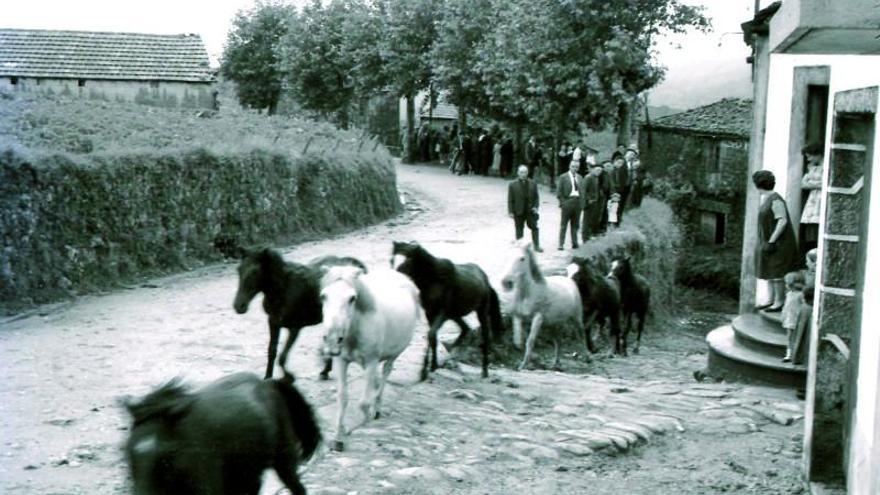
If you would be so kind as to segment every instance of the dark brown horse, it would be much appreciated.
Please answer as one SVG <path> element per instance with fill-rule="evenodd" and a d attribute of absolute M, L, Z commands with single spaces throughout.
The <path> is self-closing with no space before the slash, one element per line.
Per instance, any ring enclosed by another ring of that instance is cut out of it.
<path fill-rule="evenodd" d="M 323 321 L 319 291 L 320 280 L 327 268 L 332 266 L 349 265 L 368 271 L 362 262 L 352 257 L 325 256 L 313 260 L 307 265 L 284 261 L 279 252 L 269 248 L 241 251 L 241 261 L 238 268 L 239 284 L 233 304 L 235 311 L 240 314 L 245 313 L 251 300 L 260 292 L 264 293 L 263 306 L 268 318 L 270 336 L 268 350 L 268 361 L 264 378 L 272 378 L 281 327 L 287 328 L 289 333 L 278 362 L 286 378 L 292 380 L 293 376 L 286 368 L 287 357 L 302 327 L 319 324 Z M 320 378 L 328 379 L 332 360 L 326 359 Z"/>
<path fill-rule="evenodd" d="M 614 342 L 614 353 L 625 354 L 625 348 L 622 349 L 620 319 L 622 305 L 619 285 L 616 280 L 602 276 L 600 271 L 589 261 L 580 257 L 574 257 L 571 264 L 567 268 L 568 275 L 577 284 L 581 297 L 583 306 L 585 335 L 587 347 L 593 353 L 597 352 L 592 336 L 593 321 L 598 322 L 600 335 L 604 327 L 606 320 L 610 323 L 610 334 Z"/>
<path fill-rule="evenodd" d="M 264 469 L 274 469 L 285 486 L 294 494 L 306 494 L 297 474 L 297 465 L 311 458 L 322 438 L 311 407 L 293 385 L 279 380 L 261 380 L 254 374 L 240 373 L 220 379 L 197 392 L 191 392 L 174 380 L 139 400 L 125 404 L 133 420 L 133 426 L 125 447 L 136 495 L 183 494 L 239 495 L 256 494 L 260 491 Z"/>
<path fill-rule="evenodd" d="M 626 346 L 626 339 L 631 327 L 633 314 L 638 317 L 637 336 L 637 341 L 633 349 L 634 355 L 639 353 L 641 335 L 643 331 L 646 317 L 650 307 L 650 286 L 646 278 L 633 272 L 630 258 L 626 257 L 613 260 L 609 277 L 613 277 L 619 282 L 622 306 L 621 307 L 625 322 L 623 334 L 623 341 Z"/>
<path fill-rule="evenodd" d="M 421 375 L 423 380 L 427 378 L 429 366 L 431 371 L 437 370 L 437 332 L 445 321 L 454 320 L 462 331 L 452 347 L 459 345 L 466 337 L 471 329 L 462 319 L 472 312 L 476 312 L 481 331 L 482 377 L 488 377 L 488 364 L 490 348 L 490 332 L 499 338 L 503 331 L 498 297 L 484 271 L 476 263 L 456 264 L 447 259 L 434 257 L 416 242 L 395 242 L 393 244 L 391 261 L 393 268 L 397 255 L 405 259 L 394 268 L 411 278 L 420 291 L 420 300 L 430 326 L 428 336 L 428 343 Z"/>

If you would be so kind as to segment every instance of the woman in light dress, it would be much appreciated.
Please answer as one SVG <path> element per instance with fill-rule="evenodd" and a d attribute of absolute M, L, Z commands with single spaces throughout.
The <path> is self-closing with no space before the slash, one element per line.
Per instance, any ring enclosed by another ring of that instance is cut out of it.
<path fill-rule="evenodd" d="M 807 169 L 802 179 L 802 189 L 809 192 L 803 208 L 800 223 L 800 230 L 801 247 L 804 252 L 816 247 L 818 243 L 818 228 L 820 220 L 821 193 L 823 165 L 823 146 L 819 143 L 811 143 L 804 147 L 802 151 Z"/>

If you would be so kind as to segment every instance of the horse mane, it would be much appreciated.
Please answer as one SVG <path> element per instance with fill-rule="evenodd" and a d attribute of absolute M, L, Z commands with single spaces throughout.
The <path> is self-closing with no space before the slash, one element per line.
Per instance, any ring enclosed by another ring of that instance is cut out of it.
<path fill-rule="evenodd" d="M 413 277 L 414 280 L 426 277 L 440 281 L 448 281 L 454 278 L 456 270 L 455 264 L 448 259 L 436 257 L 415 241 L 408 243 L 394 241 L 393 246 L 393 254 L 400 254 L 406 257 L 409 263 L 408 268 L 405 272 Z"/>
<path fill-rule="evenodd" d="M 528 246 L 522 248 L 526 255 L 533 280 L 537 282 L 541 282 L 544 281 L 544 276 L 537 262 L 537 260 L 533 250 Z"/>
<path fill-rule="evenodd" d="M 361 312 L 366 312 L 373 311 L 376 305 L 374 296 L 367 286 L 363 282 L 360 277 L 364 272 L 358 268 L 353 266 L 333 266 L 328 269 L 321 280 L 321 287 L 325 287 L 338 281 L 344 281 L 353 287 L 357 295 L 356 302 L 357 309 Z"/>
<path fill-rule="evenodd" d="M 579 269 L 575 277 L 579 275 L 587 279 L 587 292 L 592 298 L 602 286 L 603 280 L 603 276 L 597 267 L 586 258 L 578 257 L 573 257 L 572 262 L 578 265 Z"/>
<path fill-rule="evenodd" d="M 182 382 L 180 378 L 176 377 L 157 389 L 151 392 L 136 402 L 127 402 L 125 405 L 132 417 L 136 426 L 156 417 L 166 417 L 173 420 L 184 413 L 192 402 L 193 396 L 189 390 Z"/>

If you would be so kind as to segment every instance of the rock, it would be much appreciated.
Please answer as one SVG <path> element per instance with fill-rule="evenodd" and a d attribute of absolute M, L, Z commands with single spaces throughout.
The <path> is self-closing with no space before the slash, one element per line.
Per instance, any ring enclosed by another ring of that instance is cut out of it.
<path fill-rule="evenodd" d="M 375 459 L 367 463 L 372 467 L 379 468 L 383 468 L 388 466 L 390 464 L 386 461 L 381 459 Z"/>
<path fill-rule="evenodd" d="M 392 490 L 396 488 L 396 485 L 386 480 L 380 480 L 378 483 L 379 486 L 385 490 Z"/>
<path fill-rule="evenodd" d="M 694 389 L 690 389 L 688 390 L 684 390 L 681 394 L 694 397 L 711 398 L 722 399 L 727 397 L 730 393 L 720 390 Z"/>
<path fill-rule="evenodd" d="M 314 492 L 320 495 L 347 495 L 347 491 L 338 487 L 333 486 L 329 487 L 325 487 L 310 490 L 311 493 L 314 490 Z"/>
<path fill-rule="evenodd" d="M 467 400 L 475 402 L 482 400 L 483 396 L 478 392 L 474 390 L 470 389 L 455 389 L 448 392 L 447 391 L 447 395 L 453 398 Z"/>
<path fill-rule="evenodd" d="M 623 393 L 630 392 L 630 389 L 626 387 L 620 386 L 616 386 L 618 387 L 613 387 L 609 390 L 613 393 Z"/>
<path fill-rule="evenodd" d="M 555 450 L 551 448 L 526 442 L 515 442 L 509 447 L 520 454 L 524 455 L 536 460 L 544 459 L 555 460 L 559 458 L 559 453 Z"/>
<path fill-rule="evenodd" d="M 413 457 L 413 450 L 406 447 L 400 446 L 391 446 L 386 449 L 388 453 L 397 459 L 402 458 L 409 458 Z"/>
<path fill-rule="evenodd" d="M 361 460 L 349 457 L 339 457 L 335 459 L 336 463 L 340 465 L 341 468 L 349 468 L 361 464 Z"/>
<path fill-rule="evenodd" d="M 74 421 L 73 419 L 67 418 L 55 418 L 48 421 L 46 422 L 49 424 L 56 426 L 67 426 L 71 425 Z"/>
<path fill-rule="evenodd" d="M 411 467 L 399 469 L 391 473 L 390 478 L 397 482 L 406 482 L 414 480 L 418 480 L 430 482 L 438 482 L 444 479 L 443 473 L 434 468 L 426 466 L 417 466 L 415 467 Z"/>
<path fill-rule="evenodd" d="M 616 430 L 620 430 L 637 436 L 641 441 L 649 441 L 652 435 L 650 430 L 642 426 L 635 424 L 628 424 L 613 422 L 608 422 L 605 426 Z"/>
<path fill-rule="evenodd" d="M 558 442 L 554 444 L 556 448 L 564 452 L 580 457 L 589 455 L 593 453 L 593 449 L 585 445 L 580 443 L 570 442 Z"/>
<path fill-rule="evenodd" d="M 579 410 L 574 407 L 562 404 L 560 404 L 553 407 L 552 410 L 554 412 L 566 416 L 573 416 L 578 414 Z"/>
<path fill-rule="evenodd" d="M 441 377 L 459 383 L 465 383 L 465 378 L 460 374 L 450 370 L 441 368 L 442 369 L 437 369 L 434 373 L 435 377 Z"/>
<path fill-rule="evenodd" d="M 486 400 L 488 401 L 484 401 L 480 404 L 494 409 L 495 409 L 501 412 L 506 412 L 506 408 L 500 403 L 495 401 L 490 401 Z"/>
<path fill-rule="evenodd" d="M 39 467 L 35 465 L 31 464 L 29 464 L 23 467 L 24 470 L 35 470 L 39 469 Z"/>
<path fill-rule="evenodd" d="M 501 392 L 502 395 L 507 397 L 525 402 L 532 402 L 538 399 L 535 394 L 521 390 L 515 389 L 506 389 Z"/>
<path fill-rule="evenodd" d="M 459 467 L 453 466 L 448 466 L 439 468 L 448 476 L 456 481 L 463 481 L 469 477 L 469 474 L 463 469 Z"/>

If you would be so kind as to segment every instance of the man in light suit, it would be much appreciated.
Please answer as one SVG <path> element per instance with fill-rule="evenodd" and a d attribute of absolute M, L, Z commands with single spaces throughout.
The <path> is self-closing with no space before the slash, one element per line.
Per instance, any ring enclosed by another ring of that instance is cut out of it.
<path fill-rule="evenodd" d="M 536 252 L 542 252 L 540 245 L 537 225 L 539 200 L 538 191 L 535 181 L 529 178 L 529 167 L 525 165 L 519 165 L 517 172 L 518 178 L 510 182 L 508 188 L 508 213 L 515 223 L 515 233 L 517 241 L 523 237 L 524 225 L 528 225 L 532 238 L 532 243 Z"/>
<path fill-rule="evenodd" d="M 561 211 L 561 222 L 559 232 L 559 237 L 558 250 L 563 250 L 564 241 L 567 228 L 570 227 L 572 248 L 575 249 L 579 247 L 577 236 L 578 227 L 580 215 L 580 206 L 581 200 L 580 195 L 581 181 L 581 177 L 577 172 L 579 164 L 572 159 L 568 172 L 558 176 L 556 191 L 557 197 Z"/>

